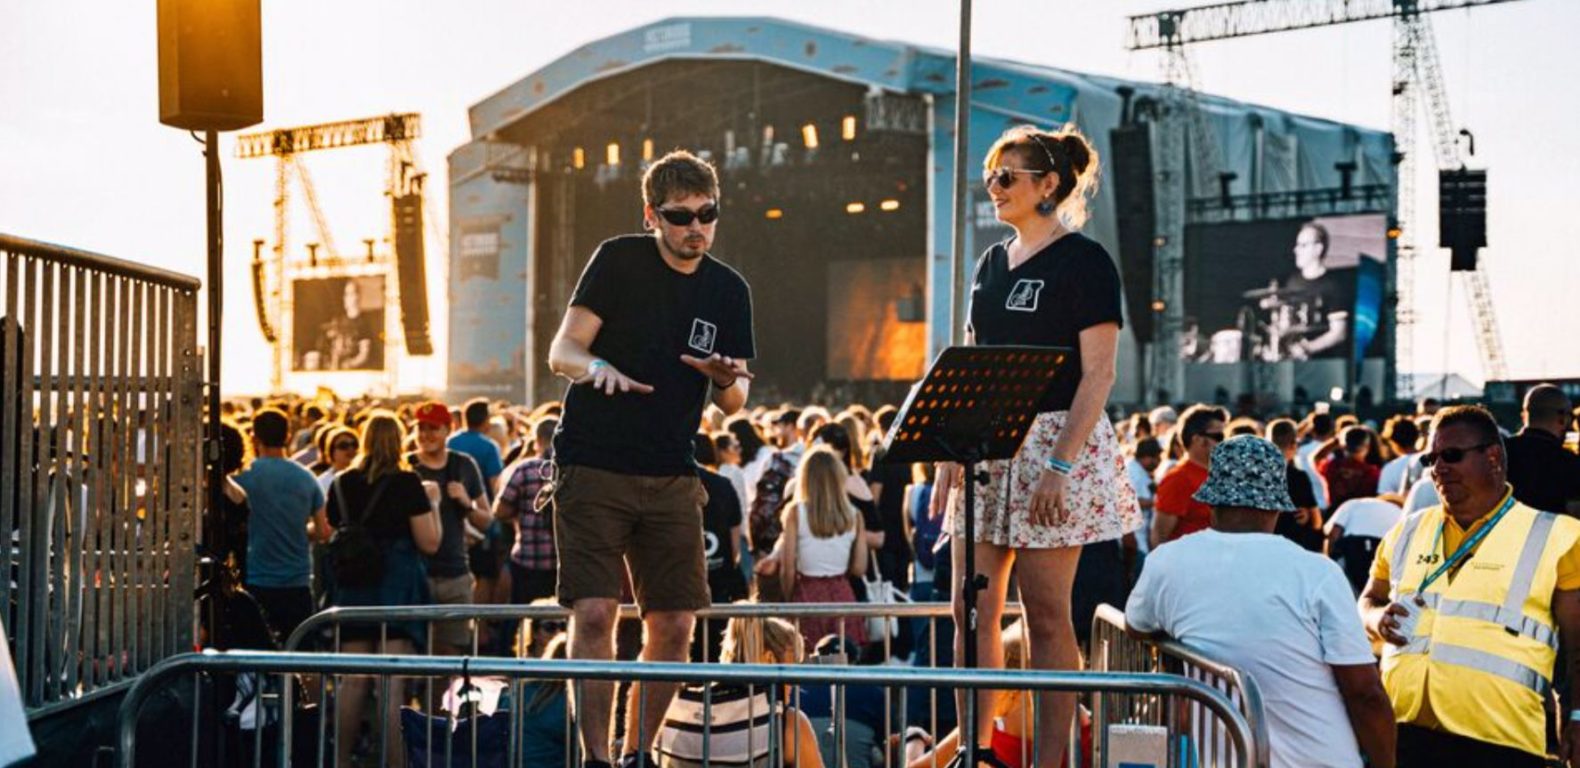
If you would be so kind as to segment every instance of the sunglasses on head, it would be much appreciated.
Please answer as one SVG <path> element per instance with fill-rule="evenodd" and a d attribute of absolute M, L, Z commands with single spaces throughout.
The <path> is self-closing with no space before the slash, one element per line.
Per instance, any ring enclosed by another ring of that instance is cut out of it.
<path fill-rule="evenodd" d="M 714 223 L 719 217 L 719 206 L 710 204 L 696 211 L 682 208 L 654 208 L 655 212 L 671 225 L 684 227 L 689 225 L 695 220 L 705 225 Z"/>
<path fill-rule="evenodd" d="M 984 187 L 991 189 L 995 184 L 1002 189 L 1008 189 L 1014 184 L 1019 175 L 1044 175 L 1047 171 L 1005 168 L 1001 167 L 993 170 L 984 172 L 983 177 Z"/>
<path fill-rule="evenodd" d="M 1496 444 L 1492 442 L 1488 442 L 1463 448 L 1456 447 L 1446 448 L 1439 451 L 1429 451 L 1421 455 L 1421 461 L 1424 466 L 1431 467 L 1439 463 L 1456 464 L 1463 460 L 1470 452 L 1484 450 Z"/>

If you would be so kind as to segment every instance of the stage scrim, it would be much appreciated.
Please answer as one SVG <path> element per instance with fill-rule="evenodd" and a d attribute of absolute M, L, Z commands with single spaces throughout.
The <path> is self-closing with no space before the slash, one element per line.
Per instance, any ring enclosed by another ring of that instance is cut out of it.
<path fill-rule="evenodd" d="M 291 368 L 294 372 L 315 371 L 379 371 L 385 368 L 385 333 L 386 289 L 384 275 L 300 279 L 292 281 L 293 309 Z"/>

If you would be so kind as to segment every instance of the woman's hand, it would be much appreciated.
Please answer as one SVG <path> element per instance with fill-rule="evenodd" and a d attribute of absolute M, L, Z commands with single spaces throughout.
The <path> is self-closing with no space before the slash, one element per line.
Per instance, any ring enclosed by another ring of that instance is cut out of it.
<path fill-rule="evenodd" d="M 1064 496 L 1068 477 L 1056 471 L 1044 469 L 1031 497 L 1030 520 L 1035 525 L 1050 526 L 1062 523 L 1066 517 L 1066 511 L 1064 507 Z"/>
<path fill-rule="evenodd" d="M 935 475 L 933 489 L 930 497 L 928 514 L 930 520 L 937 520 L 943 515 L 947 507 L 948 499 L 951 490 L 959 484 L 963 471 L 962 465 L 951 462 L 938 462 L 935 466 Z"/>

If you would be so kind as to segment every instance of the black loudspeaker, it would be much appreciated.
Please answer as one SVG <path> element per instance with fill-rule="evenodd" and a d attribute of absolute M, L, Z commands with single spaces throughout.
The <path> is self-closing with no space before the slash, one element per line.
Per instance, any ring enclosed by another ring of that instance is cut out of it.
<path fill-rule="evenodd" d="M 1109 178 L 1114 190 L 1117 212 L 1119 258 L 1129 324 L 1139 342 L 1150 342 L 1154 334 L 1154 314 L 1152 308 L 1155 257 L 1156 209 L 1149 122 L 1125 125 L 1111 130 L 1108 163 Z"/>
<path fill-rule="evenodd" d="M 160 123 L 190 130 L 233 130 L 256 124 L 263 120 L 260 0 L 157 0 Z"/>
<path fill-rule="evenodd" d="M 431 355 L 433 351 L 429 330 L 423 226 L 423 197 L 420 191 L 393 197 L 392 205 L 395 224 L 394 243 L 400 295 L 402 328 L 408 354 L 419 356 Z"/>
<path fill-rule="evenodd" d="M 1486 170 L 1440 170 L 1439 183 L 1439 246 L 1451 250 L 1451 271 L 1474 271 L 1477 267 L 1477 250 L 1487 245 L 1486 232 L 1487 174 Z"/>

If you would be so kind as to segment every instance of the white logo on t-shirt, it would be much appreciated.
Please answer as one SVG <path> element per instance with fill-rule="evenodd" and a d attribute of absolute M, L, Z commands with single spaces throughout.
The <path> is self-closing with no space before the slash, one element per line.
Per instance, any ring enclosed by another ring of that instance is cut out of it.
<path fill-rule="evenodd" d="M 1030 312 L 1037 311 L 1040 292 L 1044 285 L 1044 281 L 1039 279 L 1019 279 L 1008 295 L 1005 306 L 1007 310 Z"/>
<path fill-rule="evenodd" d="M 699 318 L 694 319 L 688 343 L 688 347 L 706 354 L 713 354 L 717 333 L 717 329 L 715 325 Z"/>

